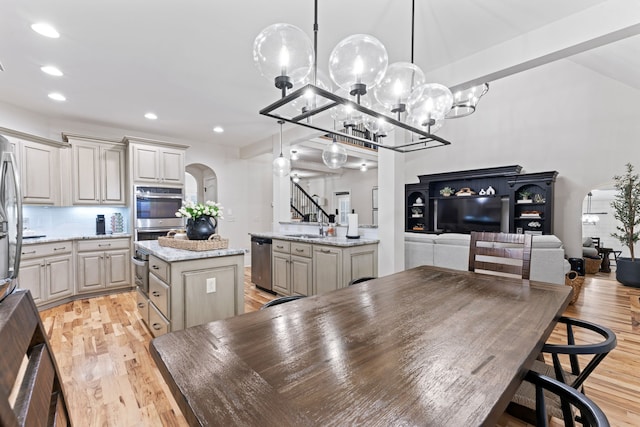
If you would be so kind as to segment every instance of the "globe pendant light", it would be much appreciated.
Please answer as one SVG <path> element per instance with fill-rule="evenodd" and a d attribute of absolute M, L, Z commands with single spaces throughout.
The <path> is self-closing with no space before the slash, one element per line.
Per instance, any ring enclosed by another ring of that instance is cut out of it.
<path fill-rule="evenodd" d="M 273 161 L 273 172 L 275 176 L 284 177 L 290 174 L 291 169 L 291 165 L 290 160 L 283 156 L 282 147 L 282 126 L 285 121 L 277 121 L 280 125 L 280 153 L 278 157 Z"/>
<path fill-rule="evenodd" d="M 322 154 L 323 163 L 331 169 L 337 169 L 341 167 L 346 163 L 347 159 L 347 151 L 342 145 L 338 143 L 335 135 L 331 144 L 329 144 L 323 149 Z"/>
<path fill-rule="evenodd" d="M 445 86 L 435 83 L 427 83 L 415 89 L 409 98 L 408 103 L 408 111 L 410 119 L 422 126 L 427 126 L 434 123 L 438 120 L 444 119 L 446 114 L 451 108 L 453 104 L 453 96 L 450 90 Z"/>
<path fill-rule="evenodd" d="M 377 101 L 393 113 L 403 113 L 406 109 L 406 104 L 414 89 L 424 84 L 425 80 L 424 74 L 420 68 L 412 63 L 406 62 L 397 62 L 390 65 L 380 84 L 373 89 L 373 94 Z"/>

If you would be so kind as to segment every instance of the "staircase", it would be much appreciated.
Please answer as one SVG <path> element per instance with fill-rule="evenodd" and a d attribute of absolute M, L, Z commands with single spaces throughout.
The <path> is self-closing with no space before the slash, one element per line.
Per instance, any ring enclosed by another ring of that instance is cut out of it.
<path fill-rule="evenodd" d="M 292 218 L 310 221 L 309 217 L 311 216 L 313 220 L 312 222 L 329 222 L 329 214 L 325 211 L 316 202 L 304 189 L 292 180 L 290 180 L 291 186 L 291 202 L 290 202 L 292 213 Z M 319 214 L 321 218 L 314 218 Z"/>

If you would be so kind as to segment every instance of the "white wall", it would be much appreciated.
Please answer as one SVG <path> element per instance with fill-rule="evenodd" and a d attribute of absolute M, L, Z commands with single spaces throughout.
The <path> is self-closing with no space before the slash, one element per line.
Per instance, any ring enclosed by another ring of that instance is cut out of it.
<path fill-rule="evenodd" d="M 440 135 L 453 142 L 450 146 L 405 155 L 406 183 L 418 182 L 417 175 L 516 164 L 522 165 L 525 172 L 559 171 L 556 185 L 554 225 L 555 233 L 564 243 L 567 256 L 581 257 L 581 216 L 583 199 L 590 190 L 610 181 L 613 175 L 623 173 L 625 164 L 631 160 L 640 171 L 640 105 L 628 101 L 639 97 L 638 91 L 566 60 L 557 62 L 491 83 L 490 90 L 481 101 L 476 113 L 466 118 L 447 121 Z"/>

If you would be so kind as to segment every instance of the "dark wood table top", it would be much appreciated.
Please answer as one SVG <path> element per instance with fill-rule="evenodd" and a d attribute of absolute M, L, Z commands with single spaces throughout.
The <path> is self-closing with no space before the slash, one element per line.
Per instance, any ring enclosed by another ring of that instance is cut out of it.
<path fill-rule="evenodd" d="M 350 287 L 164 335 L 151 341 L 151 353 L 190 425 L 279 426 L 376 425 L 467 426 L 494 425 L 570 300 L 571 287 L 423 266 Z"/>

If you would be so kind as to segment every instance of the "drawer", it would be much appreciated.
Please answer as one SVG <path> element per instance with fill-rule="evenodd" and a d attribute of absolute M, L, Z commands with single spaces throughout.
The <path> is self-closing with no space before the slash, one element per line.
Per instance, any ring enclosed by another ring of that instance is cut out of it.
<path fill-rule="evenodd" d="M 291 251 L 290 251 L 292 255 L 294 255 L 306 257 L 311 257 L 312 255 L 312 245 L 310 244 L 292 242 L 290 245 Z"/>
<path fill-rule="evenodd" d="M 77 245 L 78 252 L 89 251 L 101 251 L 115 249 L 128 249 L 130 246 L 130 239 L 99 239 L 95 240 L 78 240 Z"/>
<path fill-rule="evenodd" d="M 170 326 L 169 320 L 164 317 L 151 303 L 149 306 L 149 328 L 154 337 L 157 337 L 165 334 L 169 332 Z"/>
<path fill-rule="evenodd" d="M 136 304 L 137 310 L 145 324 L 149 325 L 149 301 L 145 295 L 138 289 L 136 293 Z"/>
<path fill-rule="evenodd" d="M 287 241 L 277 240 L 273 240 L 272 243 L 272 251 L 277 252 L 286 253 L 290 253 L 291 242 Z"/>
<path fill-rule="evenodd" d="M 66 254 L 72 252 L 72 241 L 59 241 L 61 242 L 37 244 L 22 245 L 21 258 L 24 259 L 29 259 L 54 255 Z"/>
<path fill-rule="evenodd" d="M 150 254 L 149 259 L 149 271 L 165 282 L 170 284 L 170 264 Z"/>
<path fill-rule="evenodd" d="M 169 311 L 169 286 L 160 280 L 151 273 L 149 276 L 149 298 L 152 303 L 168 318 L 170 318 Z"/>

